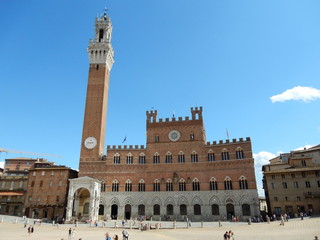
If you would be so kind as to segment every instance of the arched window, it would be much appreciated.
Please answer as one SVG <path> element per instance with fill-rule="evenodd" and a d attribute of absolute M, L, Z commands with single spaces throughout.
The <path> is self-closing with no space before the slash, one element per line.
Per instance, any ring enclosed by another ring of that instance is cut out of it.
<path fill-rule="evenodd" d="M 160 158 L 159 153 L 156 152 L 153 157 L 153 163 L 157 164 L 160 163 Z"/>
<path fill-rule="evenodd" d="M 198 156 L 196 152 L 194 150 L 191 155 L 191 162 L 198 162 Z"/>
<path fill-rule="evenodd" d="M 128 153 L 126 161 L 127 164 L 133 164 L 133 155 L 130 153 Z"/>
<path fill-rule="evenodd" d="M 218 190 L 218 187 L 216 179 L 213 177 L 210 179 L 210 190 Z"/>
<path fill-rule="evenodd" d="M 178 157 L 178 162 L 180 163 L 184 163 L 185 161 L 185 156 L 183 152 L 181 151 L 180 150 Z"/>
<path fill-rule="evenodd" d="M 160 205 L 156 204 L 153 206 L 153 214 L 156 215 L 160 215 Z"/>
<path fill-rule="evenodd" d="M 165 157 L 165 163 L 172 163 L 172 156 L 171 152 L 168 152 Z"/>
<path fill-rule="evenodd" d="M 118 180 L 114 179 L 116 180 L 113 180 L 112 185 L 112 192 L 118 192 L 119 190 L 119 184 Z"/>
<path fill-rule="evenodd" d="M 208 154 L 208 161 L 211 162 L 215 161 L 215 157 L 214 152 L 213 153 L 211 149 Z"/>
<path fill-rule="evenodd" d="M 169 204 L 168 206 L 167 204 L 167 215 L 173 215 L 173 205 Z"/>
<path fill-rule="evenodd" d="M 117 152 L 114 156 L 114 164 L 120 164 L 120 154 L 118 153 Z"/>
<path fill-rule="evenodd" d="M 236 149 L 236 159 L 244 159 L 244 154 L 243 150 L 239 147 Z"/>
<path fill-rule="evenodd" d="M 219 215 L 219 205 L 217 204 L 213 204 L 211 207 L 212 211 L 212 215 Z"/>
<path fill-rule="evenodd" d="M 200 191 L 200 183 L 198 179 L 196 178 L 195 178 L 192 183 L 193 189 L 193 191 Z"/>
<path fill-rule="evenodd" d="M 140 153 L 139 158 L 139 164 L 145 164 L 146 162 L 146 158 L 144 153 Z"/>
<path fill-rule="evenodd" d="M 251 212 L 250 205 L 248 204 L 243 204 L 242 207 L 242 215 L 245 216 L 251 216 Z"/>
<path fill-rule="evenodd" d="M 180 215 L 187 215 L 187 206 L 185 204 L 181 204 L 180 207 Z"/>
<path fill-rule="evenodd" d="M 232 182 L 230 178 L 228 177 L 226 177 L 224 181 L 225 190 L 232 190 Z"/>
<path fill-rule="evenodd" d="M 194 207 L 194 215 L 201 215 L 201 206 L 199 204 L 195 204 Z"/>
<path fill-rule="evenodd" d="M 173 184 L 171 179 L 168 179 L 166 183 L 166 191 L 173 191 Z"/>
<path fill-rule="evenodd" d="M 160 181 L 157 179 L 156 179 L 153 184 L 153 191 L 158 191 L 156 192 L 160 191 Z"/>
<path fill-rule="evenodd" d="M 184 179 L 182 177 L 179 181 L 179 191 L 186 191 L 186 183 Z"/>
<path fill-rule="evenodd" d="M 239 189 L 248 189 L 248 185 L 247 180 L 244 176 L 241 176 L 239 180 Z"/>
<path fill-rule="evenodd" d="M 132 183 L 130 179 L 128 179 L 127 181 L 126 179 L 125 186 L 125 191 L 127 192 L 131 192 L 132 190 Z"/>
<path fill-rule="evenodd" d="M 145 182 L 142 178 L 139 182 L 138 187 L 138 191 L 140 192 L 144 192 L 145 190 Z"/>
<path fill-rule="evenodd" d="M 222 153 L 221 154 L 221 159 L 224 160 L 229 160 L 229 153 L 227 149 L 223 149 Z"/>

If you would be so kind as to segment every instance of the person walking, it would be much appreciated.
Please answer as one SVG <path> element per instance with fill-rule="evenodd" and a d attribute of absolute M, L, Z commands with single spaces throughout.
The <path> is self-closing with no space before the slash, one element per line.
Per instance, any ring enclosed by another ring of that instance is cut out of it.
<path fill-rule="evenodd" d="M 68 233 L 68 239 L 71 239 L 72 235 L 72 230 L 73 229 L 69 228 Z"/>
<path fill-rule="evenodd" d="M 127 230 L 125 228 L 122 232 L 123 238 L 123 240 L 128 240 L 129 234 Z"/>
<path fill-rule="evenodd" d="M 111 236 L 110 238 L 108 231 L 105 235 L 105 240 L 111 240 Z"/>

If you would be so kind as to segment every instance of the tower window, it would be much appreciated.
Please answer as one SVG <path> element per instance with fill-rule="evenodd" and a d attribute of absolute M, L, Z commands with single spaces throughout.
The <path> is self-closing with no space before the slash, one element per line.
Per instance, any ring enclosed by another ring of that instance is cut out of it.
<path fill-rule="evenodd" d="M 236 154 L 236 159 L 243 159 L 244 158 L 244 154 L 242 149 L 238 148 L 240 149 L 237 149 Z"/>
<path fill-rule="evenodd" d="M 116 180 L 115 179 L 112 183 L 112 192 L 118 192 L 119 190 L 119 182 Z"/>
<path fill-rule="evenodd" d="M 172 163 L 172 155 L 169 151 L 165 157 L 165 163 Z"/>
<path fill-rule="evenodd" d="M 248 183 L 246 179 L 242 177 L 239 181 L 239 188 L 242 189 L 248 189 Z"/>
<path fill-rule="evenodd" d="M 125 191 L 127 192 L 131 192 L 132 190 L 132 184 L 131 180 L 127 180 L 125 184 Z"/>
<path fill-rule="evenodd" d="M 196 152 L 193 152 L 191 155 L 191 162 L 198 162 L 198 156 Z"/>
<path fill-rule="evenodd" d="M 158 153 L 156 153 L 153 157 L 153 163 L 157 164 L 160 163 L 160 157 Z"/>
<path fill-rule="evenodd" d="M 139 164 L 145 164 L 146 163 L 145 158 L 145 157 L 144 153 L 141 153 L 139 157 Z"/>
<path fill-rule="evenodd" d="M 118 153 L 114 155 L 114 164 L 120 164 L 120 156 Z"/>
<path fill-rule="evenodd" d="M 194 133 L 190 134 L 190 140 L 194 140 L 194 134 L 192 134 Z"/>
<path fill-rule="evenodd" d="M 180 152 L 178 156 L 178 162 L 180 163 L 184 163 L 185 161 L 185 154 L 184 156 L 183 152 Z"/>
<path fill-rule="evenodd" d="M 144 192 L 145 190 L 145 184 L 144 180 L 141 179 L 139 182 L 138 187 L 138 191 L 140 192 Z"/>
<path fill-rule="evenodd" d="M 208 161 L 211 162 L 215 161 L 215 156 L 213 152 L 209 152 L 208 155 Z"/>
<path fill-rule="evenodd" d="M 224 150 L 221 154 L 222 161 L 223 160 L 229 160 L 229 152 L 226 150 Z"/>
<path fill-rule="evenodd" d="M 99 31 L 99 41 L 100 43 L 103 38 L 104 32 L 104 31 L 105 30 L 101 29 Z"/>
<path fill-rule="evenodd" d="M 168 179 L 167 183 L 166 184 L 166 191 L 173 191 L 173 184 L 171 180 L 172 179 Z"/>
<path fill-rule="evenodd" d="M 96 65 L 96 70 L 99 70 L 99 64 Z"/>
<path fill-rule="evenodd" d="M 180 179 L 179 184 L 179 191 L 186 191 L 186 184 L 184 179 Z"/>
<path fill-rule="evenodd" d="M 156 192 L 160 191 L 160 183 L 158 179 L 156 179 L 153 184 L 153 191 L 158 191 Z"/>
<path fill-rule="evenodd" d="M 198 179 L 194 179 L 192 185 L 193 191 L 200 191 L 200 183 Z"/>
<path fill-rule="evenodd" d="M 232 190 L 232 183 L 231 179 L 227 177 L 224 182 L 225 188 L 225 190 Z"/>
<path fill-rule="evenodd" d="M 155 136 L 155 142 L 158 143 L 159 141 L 159 136 Z"/>
<path fill-rule="evenodd" d="M 133 157 L 131 153 L 130 152 L 127 156 L 127 160 L 126 163 L 129 164 L 133 164 Z"/>

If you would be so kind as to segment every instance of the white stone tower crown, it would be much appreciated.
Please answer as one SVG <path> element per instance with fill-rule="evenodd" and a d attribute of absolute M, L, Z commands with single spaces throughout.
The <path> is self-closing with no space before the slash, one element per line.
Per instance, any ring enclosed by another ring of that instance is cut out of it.
<path fill-rule="evenodd" d="M 95 19 L 95 35 L 94 40 L 90 39 L 89 45 L 87 50 L 89 55 L 90 64 L 106 64 L 106 67 L 107 65 L 109 71 L 110 71 L 114 62 L 114 52 L 111 44 L 112 30 L 112 24 L 109 17 L 108 17 L 106 13 L 101 17 Z"/>

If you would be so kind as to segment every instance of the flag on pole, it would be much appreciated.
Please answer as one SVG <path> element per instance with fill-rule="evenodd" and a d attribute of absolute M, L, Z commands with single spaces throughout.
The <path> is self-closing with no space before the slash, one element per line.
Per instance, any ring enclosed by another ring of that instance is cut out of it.
<path fill-rule="evenodd" d="M 122 143 L 126 142 L 126 135 L 124 139 L 122 142 Z"/>
<path fill-rule="evenodd" d="M 227 128 L 226 131 L 227 139 L 229 139 L 229 135 L 228 130 Z"/>

